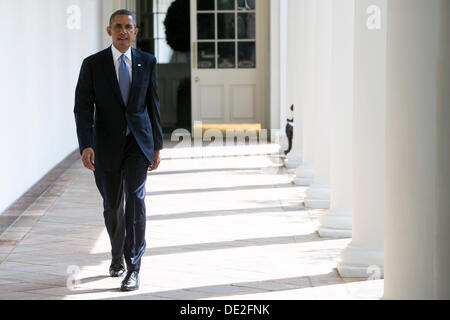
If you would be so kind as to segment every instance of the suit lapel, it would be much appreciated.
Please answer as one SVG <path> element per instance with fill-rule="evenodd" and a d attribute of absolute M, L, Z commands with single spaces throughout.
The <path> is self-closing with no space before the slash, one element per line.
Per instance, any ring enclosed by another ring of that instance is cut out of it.
<path fill-rule="evenodd" d="M 110 46 L 108 50 L 107 48 L 104 64 L 106 75 L 109 81 L 112 88 L 112 90 L 116 96 L 116 97 L 120 102 L 122 107 L 125 107 L 124 101 L 123 101 L 118 81 L 112 54 L 111 48 Z"/>
<path fill-rule="evenodd" d="M 141 83 L 142 77 L 143 67 L 142 69 L 143 62 L 140 55 L 136 50 L 132 48 L 132 82 L 129 99 L 128 100 L 128 104 L 132 103 L 138 89 L 138 84 Z"/>

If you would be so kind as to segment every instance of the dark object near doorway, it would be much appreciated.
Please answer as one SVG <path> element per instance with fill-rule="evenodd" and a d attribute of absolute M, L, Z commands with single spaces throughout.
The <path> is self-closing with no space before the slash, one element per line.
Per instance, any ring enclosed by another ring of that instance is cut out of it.
<path fill-rule="evenodd" d="M 184 0 L 175 0 L 170 6 L 167 12 L 164 22 L 166 37 L 167 44 L 175 51 L 184 52 L 190 52 L 190 1 Z"/>
<path fill-rule="evenodd" d="M 177 93 L 177 127 L 185 129 L 191 131 L 191 83 L 190 78 L 184 78 L 180 83 Z"/>
<path fill-rule="evenodd" d="M 284 152 L 286 156 L 291 150 L 292 148 L 293 137 L 293 133 L 294 117 L 291 118 L 293 119 L 287 119 L 287 122 L 285 130 L 286 130 L 286 137 L 287 135 L 289 145 L 288 146 L 288 150 L 285 150 Z M 293 104 L 290 108 L 290 109 L 293 113 L 294 109 L 294 105 Z"/>

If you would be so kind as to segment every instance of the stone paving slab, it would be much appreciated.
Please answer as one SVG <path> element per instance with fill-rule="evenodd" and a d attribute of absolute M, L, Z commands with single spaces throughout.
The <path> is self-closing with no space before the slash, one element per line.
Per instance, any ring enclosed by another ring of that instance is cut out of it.
<path fill-rule="evenodd" d="M 162 162 L 158 171 L 149 174 L 147 185 L 147 250 L 142 260 L 141 288 L 138 292 L 125 293 L 118 291 L 121 279 L 109 278 L 110 246 L 102 215 L 102 202 L 91 173 L 83 168 L 80 160 L 59 167 L 58 172 L 45 179 L 11 209 L 0 216 L 0 226 L 13 221 L 0 235 L 0 299 L 125 299 L 148 300 L 183 299 L 377 299 L 382 296 L 383 282 L 360 279 L 342 279 L 336 271 L 336 264 L 341 250 L 349 243 L 350 239 L 321 239 L 317 233 L 318 221 L 324 210 L 306 210 L 303 205 L 306 188 L 292 185 L 294 172 L 283 167 L 275 145 L 232 148 L 203 148 L 200 153 L 196 150 L 171 148 L 175 143 L 168 143 L 169 148 L 162 150 Z"/>

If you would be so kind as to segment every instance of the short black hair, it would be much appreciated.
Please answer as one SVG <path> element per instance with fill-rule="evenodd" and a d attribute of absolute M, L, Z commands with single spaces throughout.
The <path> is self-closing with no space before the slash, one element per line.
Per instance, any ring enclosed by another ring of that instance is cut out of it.
<path fill-rule="evenodd" d="M 133 19 L 134 25 L 136 28 L 136 19 L 134 15 L 131 11 L 125 9 L 121 9 L 116 11 L 111 15 L 110 20 L 110 26 L 112 26 L 112 23 L 114 19 L 117 15 L 124 15 L 131 16 Z"/>

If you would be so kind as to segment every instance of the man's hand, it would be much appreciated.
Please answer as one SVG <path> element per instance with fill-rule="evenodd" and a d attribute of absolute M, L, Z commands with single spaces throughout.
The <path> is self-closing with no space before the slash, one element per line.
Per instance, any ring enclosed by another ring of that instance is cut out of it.
<path fill-rule="evenodd" d="M 161 160 L 160 159 L 160 150 L 155 150 L 154 153 L 153 166 L 151 165 L 149 166 L 148 171 L 153 171 L 157 169 L 159 165 Z"/>
<path fill-rule="evenodd" d="M 94 150 L 91 148 L 87 148 L 83 150 L 82 157 L 82 161 L 84 166 L 88 169 L 92 171 L 95 171 L 95 166 L 94 168 L 95 161 L 95 157 Z"/>

